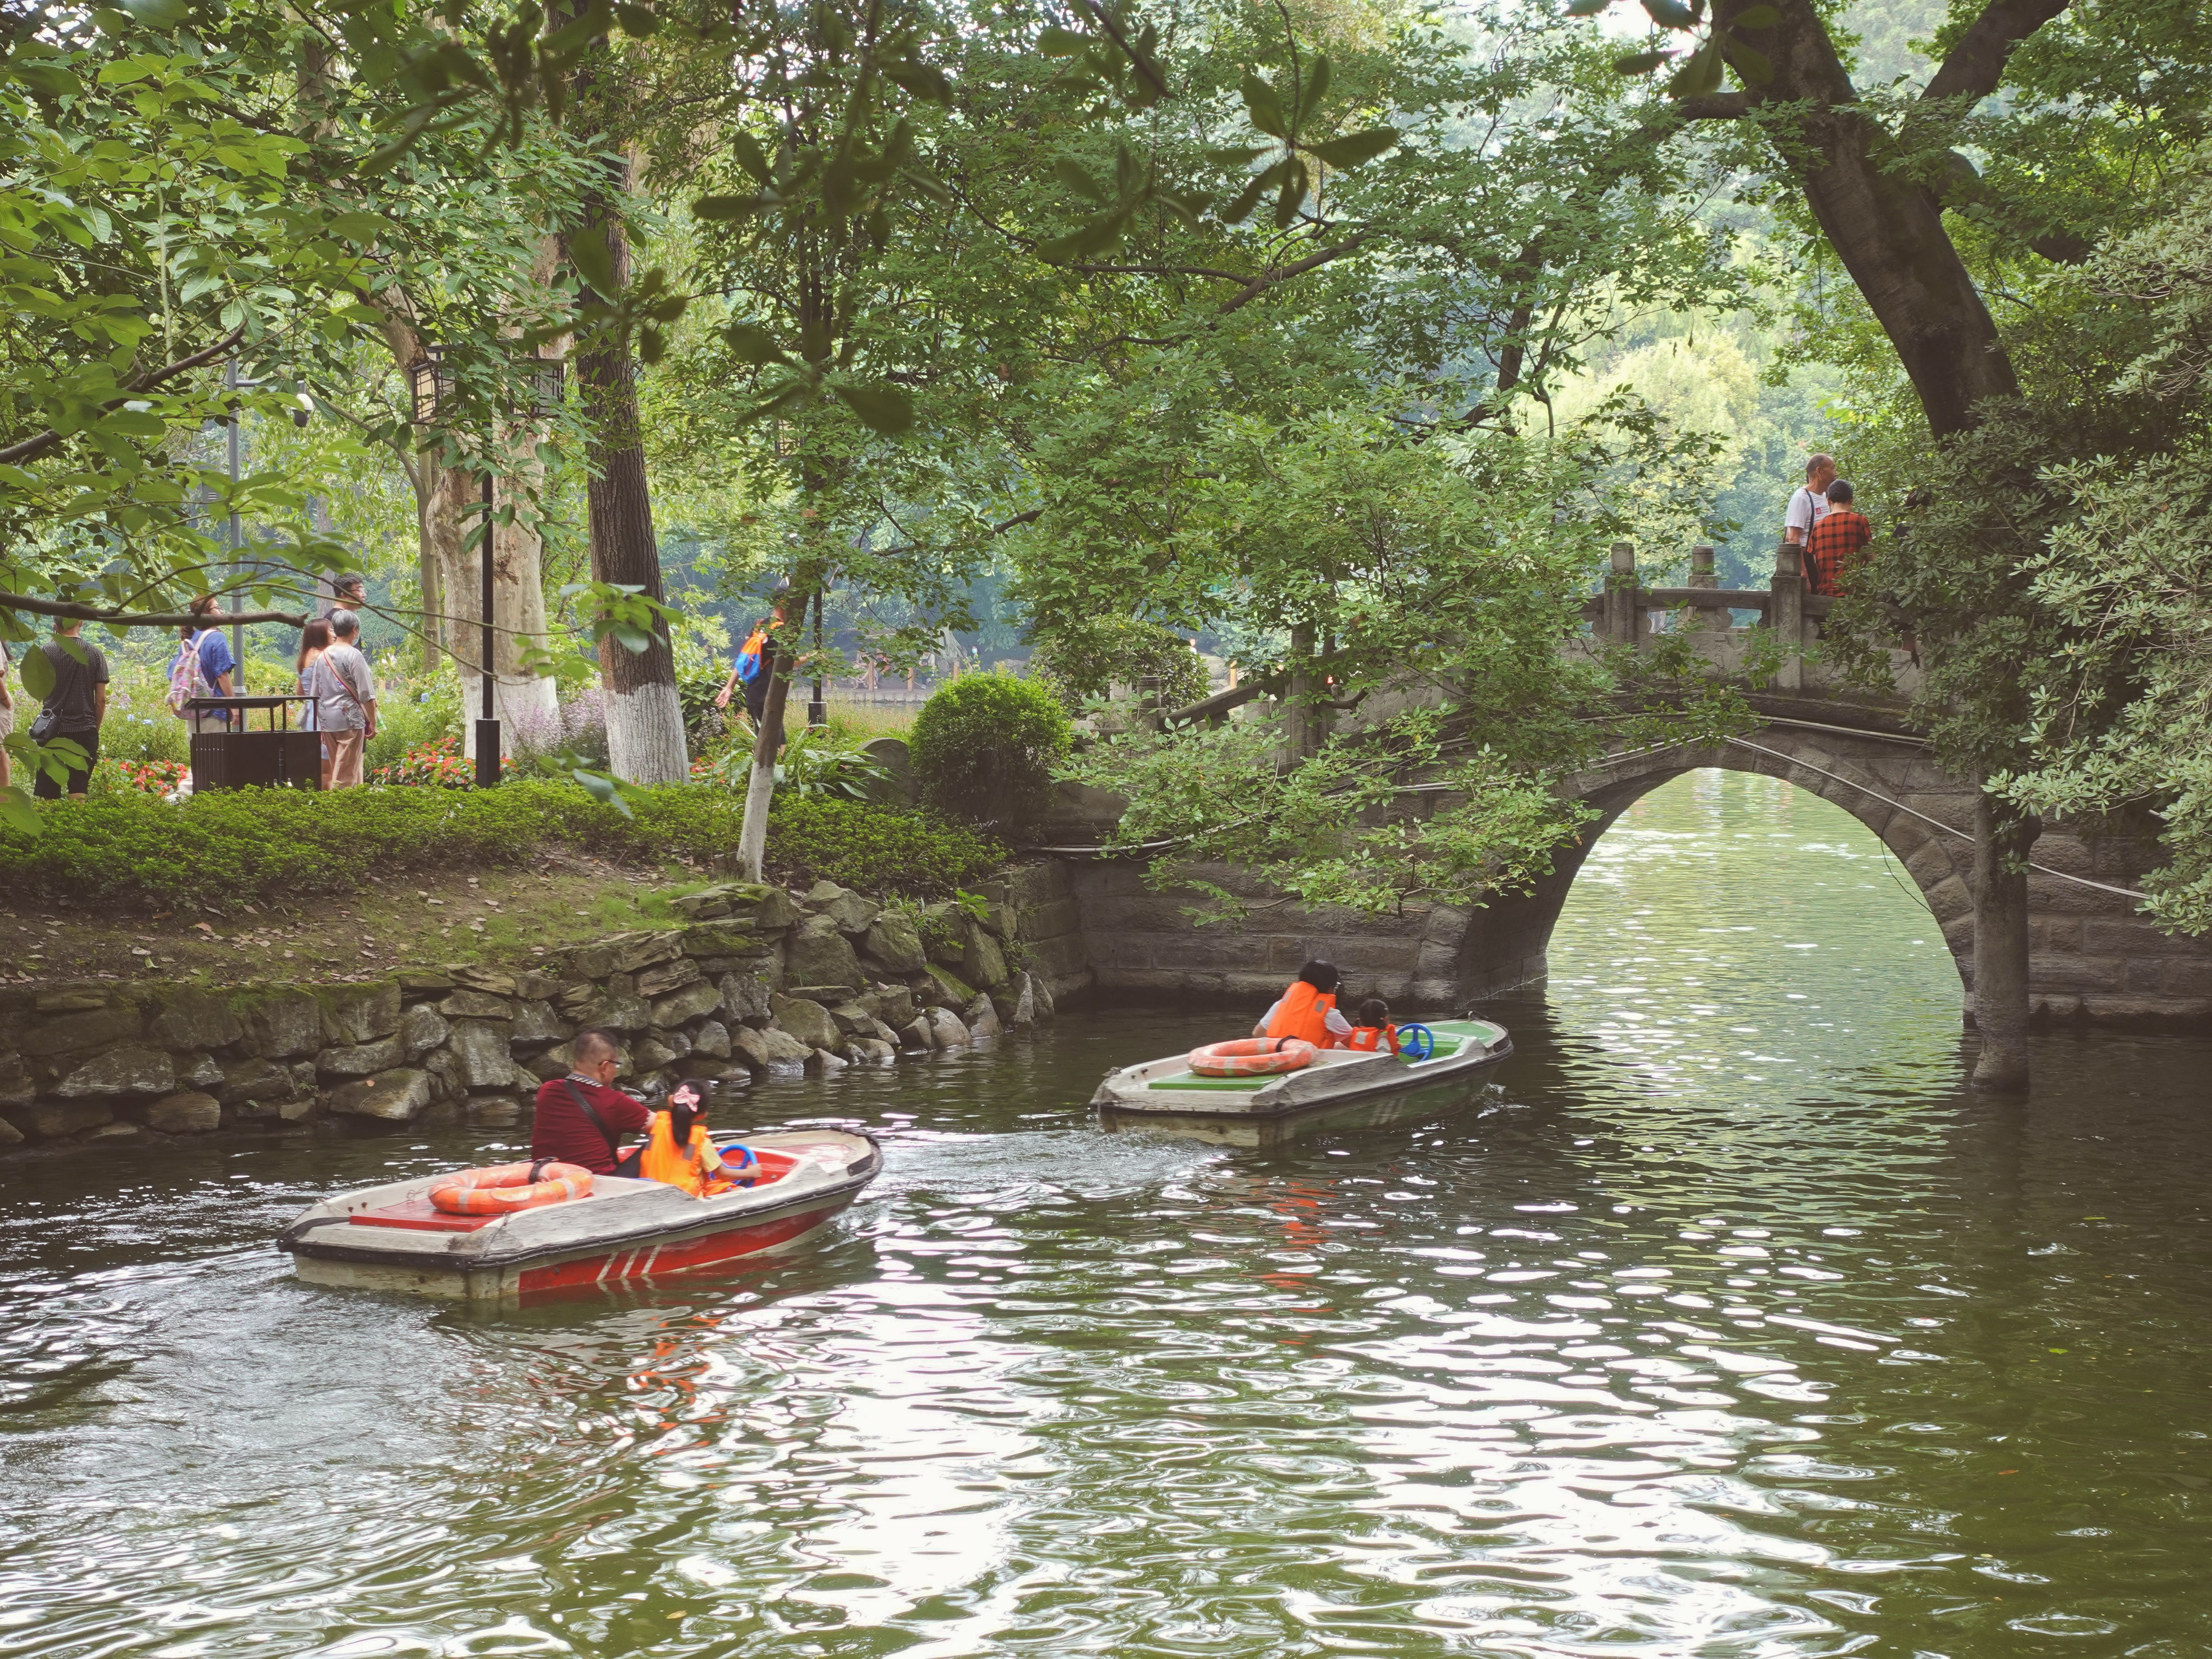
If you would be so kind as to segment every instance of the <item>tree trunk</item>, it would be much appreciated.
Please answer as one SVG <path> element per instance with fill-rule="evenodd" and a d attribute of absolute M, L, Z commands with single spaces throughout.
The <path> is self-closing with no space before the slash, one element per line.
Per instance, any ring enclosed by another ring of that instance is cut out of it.
<path fill-rule="evenodd" d="M 1888 336 L 1923 404 L 1931 429 L 1939 438 L 1976 425 L 1975 405 L 1984 399 L 2018 396 L 2018 382 L 1987 308 L 1942 224 L 1940 205 L 1931 191 L 1908 176 L 1894 143 L 1873 121 L 1844 109 L 1858 99 L 1812 0 L 1776 0 L 1778 19 L 1770 28 L 1738 30 L 1742 40 L 1770 58 L 1772 79 L 1743 94 L 1742 108 L 1793 106 L 1772 133 L 1785 163 L 1798 179 L 1826 237 Z M 1715 13 L 1716 26 L 1724 27 L 1760 0 L 1724 0 Z"/>
<path fill-rule="evenodd" d="M 628 338 L 608 336 L 588 343 L 575 356 L 585 416 L 590 428 L 589 537 L 592 577 L 603 582 L 638 587 L 655 601 L 665 598 L 640 428 L 633 359 Z M 636 784 L 681 783 L 689 776 L 689 758 L 671 641 L 665 624 L 658 624 L 646 652 L 635 653 L 611 637 L 601 645 L 600 658 L 611 768 L 618 778 Z M 618 288 L 628 281 L 629 252 L 626 229 L 612 202 L 628 185 L 627 162 L 610 162 L 608 189 L 592 197 L 583 226 L 605 236 Z"/>
<path fill-rule="evenodd" d="M 1985 793 L 1978 797 L 1975 817 L 1974 900 L 1974 1010 L 1979 1047 L 1972 1078 L 1975 1086 L 1996 1091 L 2022 1091 L 2029 1086 L 2030 1066 L 2027 1042 L 2030 1006 L 2027 854 L 2039 827 L 2033 819 L 2000 818 L 1998 803 Z"/>

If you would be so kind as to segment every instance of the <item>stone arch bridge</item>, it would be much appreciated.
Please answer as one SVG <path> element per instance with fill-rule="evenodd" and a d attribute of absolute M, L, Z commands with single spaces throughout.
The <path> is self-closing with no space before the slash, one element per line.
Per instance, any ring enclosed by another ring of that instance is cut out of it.
<path fill-rule="evenodd" d="M 1613 584 L 1589 607 L 1593 633 L 1572 649 L 1607 639 L 1644 645 L 1655 632 L 1695 629 L 1700 653 L 1724 674 L 1740 665 L 1755 637 L 1733 614 L 1752 611 L 1778 635 L 1801 643 L 1768 690 L 1750 697 L 1761 724 L 1716 748 L 1675 747 L 1620 754 L 1562 786 L 1601 815 L 1579 846 L 1562 852 L 1554 872 L 1527 896 L 1499 896 L 1476 910 L 1441 905 L 1393 919 L 1308 910 L 1264 893 L 1232 869 L 1207 871 L 1208 878 L 1261 903 L 1241 927 L 1194 927 L 1176 896 L 1147 886 L 1141 861 L 1084 852 L 1114 812 L 1110 797 L 1067 800 L 1054 833 L 1069 923 L 1079 925 L 1085 976 L 1101 994 L 1148 1000 L 1263 1005 L 1310 956 L 1328 956 L 1358 982 L 1404 1007 L 1455 1007 L 1542 979 L 1552 930 L 1589 850 L 1637 799 L 1683 773 L 1709 766 L 1778 776 L 1839 805 L 1877 836 L 1915 882 L 1949 945 L 1972 1006 L 1973 786 L 1943 772 L 1904 713 L 1917 668 L 1901 653 L 1894 664 L 1899 694 L 1879 699 L 1835 684 L 1820 667 L 1816 641 L 1827 601 L 1802 593 L 1788 549 L 1770 590 L 1724 590 L 1713 586 L 1710 550 L 1696 550 L 1688 588 L 1639 588 L 1626 547 L 1615 547 Z M 2142 916 L 2130 893 L 2160 858 L 2155 842 L 2140 836 L 2088 835 L 2064 825 L 2047 826 L 2033 848 L 2029 886 L 2031 1003 L 2042 1020 L 2133 1026 L 2198 1026 L 2212 1021 L 2212 939 L 2168 937 Z"/>

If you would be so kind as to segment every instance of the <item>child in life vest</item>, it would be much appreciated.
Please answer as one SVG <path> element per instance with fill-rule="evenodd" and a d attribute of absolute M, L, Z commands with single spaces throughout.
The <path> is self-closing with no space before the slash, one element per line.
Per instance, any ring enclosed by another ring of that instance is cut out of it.
<path fill-rule="evenodd" d="M 1385 1048 L 1395 1055 L 1399 1052 L 1398 1027 L 1390 1022 L 1390 1012 L 1387 1002 L 1378 998 L 1370 998 L 1362 1002 L 1356 1010 L 1358 1024 L 1342 1045 L 1350 1049 L 1379 1052 Z"/>
<path fill-rule="evenodd" d="M 742 1176 L 726 1164 L 723 1153 L 714 1144 L 704 1121 L 708 1104 L 699 1085 L 685 1081 L 671 1096 L 668 1109 L 653 1114 L 647 1142 L 641 1153 L 640 1177 L 677 1186 L 696 1197 L 712 1196 L 753 1184 L 750 1176 Z"/>

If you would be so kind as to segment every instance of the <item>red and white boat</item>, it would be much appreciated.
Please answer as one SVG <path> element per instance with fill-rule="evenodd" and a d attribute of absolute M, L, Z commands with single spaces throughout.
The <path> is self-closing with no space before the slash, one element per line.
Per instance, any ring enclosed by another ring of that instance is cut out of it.
<path fill-rule="evenodd" d="M 823 1129 L 745 1135 L 716 1134 L 716 1142 L 749 1146 L 761 1170 L 753 1187 L 700 1198 L 663 1182 L 598 1175 L 583 1196 L 503 1214 L 451 1214 L 428 1202 L 429 1189 L 449 1176 L 435 1174 L 337 1194 L 310 1207 L 280 1234 L 276 1246 L 291 1254 L 298 1277 L 318 1284 L 403 1291 L 455 1299 L 497 1300 L 708 1271 L 750 1257 L 787 1252 L 804 1243 L 848 1206 L 882 1169 L 880 1148 L 865 1133 Z"/>

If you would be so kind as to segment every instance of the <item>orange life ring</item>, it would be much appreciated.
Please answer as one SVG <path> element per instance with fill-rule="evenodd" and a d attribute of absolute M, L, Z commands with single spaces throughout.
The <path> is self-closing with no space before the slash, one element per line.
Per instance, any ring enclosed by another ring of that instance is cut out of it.
<path fill-rule="evenodd" d="M 526 1163 L 467 1170 L 441 1179 L 426 1194 L 434 1208 L 453 1215 L 503 1213 L 563 1201 L 588 1194 L 592 1188 L 592 1173 L 583 1167 L 567 1163 L 549 1162 L 535 1164 Z M 532 1182 L 533 1171 L 541 1177 Z"/>
<path fill-rule="evenodd" d="M 1194 1050 L 1188 1056 L 1188 1069 L 1196 1075 L 1228 1078 L 1286 1073 L 1311 1065 L 1317 1050 L 1314 1044 L 1298 1037 L 1262 1037 L 1216 1042 Z"/>

